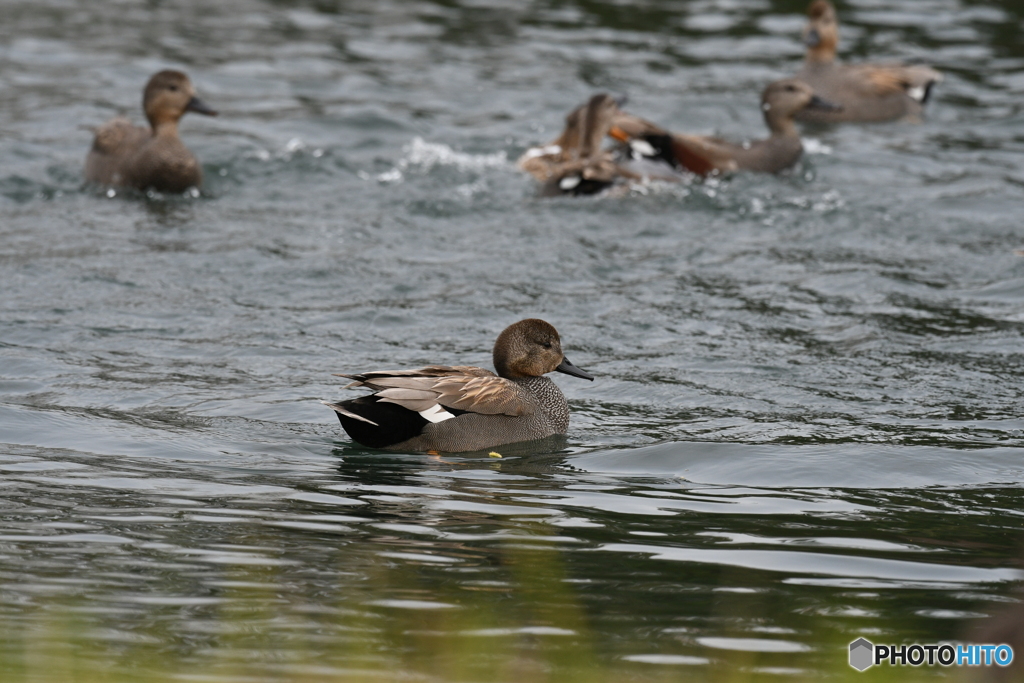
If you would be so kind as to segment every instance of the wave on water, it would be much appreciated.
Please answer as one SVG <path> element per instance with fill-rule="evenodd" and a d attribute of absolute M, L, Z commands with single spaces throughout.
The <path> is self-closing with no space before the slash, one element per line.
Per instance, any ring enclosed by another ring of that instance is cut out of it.
<path fill-rule="evenodd" d="M 792 446 L 697 442 L 672 442 L 632 449 L 613 450 L 570 457 L 566 463 L 586 472 L 639 476 L 671 476 L 702 484 L 783 488 L 820 487 L 866 489 L 893 489 L 938 486 L 975 486 L 997 484 L 1017 485 L 1024 482 L 1024 449 L 1009 447 L 969 450 L 927 446 L 905 447 L 856 445 Z"/>

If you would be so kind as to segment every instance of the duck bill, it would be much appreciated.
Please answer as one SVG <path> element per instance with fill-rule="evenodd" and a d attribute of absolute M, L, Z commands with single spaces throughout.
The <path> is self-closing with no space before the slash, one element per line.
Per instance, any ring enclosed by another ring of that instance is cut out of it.
<path fill-rule="evenodd" d="M 817 30 L 812 28 L 806 31 L 803 36 L 803 42 L 807 47 L 814 48 L 821 44 L 821 35 Z"/>
<path fill-rule="evenodd" d="M 567 358 L 563 357 L 562 361 L 555 369 L 556 371 L 573 376 L 588 380 L 593 381 L 594 377 L 579 368 L 570 362 Z"/>
<path fill-rule="evenodd" d="M 829 101 L 816 95 L 814 95 L 805 107 L 806 110 L 811 110 L 827 112 L 837 112 L 842 111 L 842 106 Z"/>
<path fill-rule="evenodd" d="M 197 97 L 192 97 L 186 106 L 186 110 L 209 116 L 217 116 L 218 112 L 209 106 L 207 104 Z"/>

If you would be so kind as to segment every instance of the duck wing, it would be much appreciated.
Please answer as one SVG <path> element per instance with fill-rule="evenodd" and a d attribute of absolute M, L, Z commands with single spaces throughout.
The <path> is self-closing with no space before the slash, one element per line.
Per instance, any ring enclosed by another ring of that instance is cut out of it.
<path fill-rule="evenodd" d="M 735 145 L 719 138 L 672 133 L 644 119 L 623 113 L 614 119 L 610 134 L 614 138 L 628 145 L 631 156 L 636 159 L 660 160 L 677 169 L 684 169 L 700 175 L 706 175 L 714 171 L 729 171 L 738 169 L 734 156 L 739 148 Z"/>
<path fill-rule="evenodd" d="M 392 403 L 421 414 L 438 412 L 437 406 L 468 412 L 491 415 L 523 416 L 537 411 L 537 401 L 531 394 L 515 383 L 484 369 L 470 366 L 429 366 L 418 370 L 398 371 L 377 371 L 343 376 L 353 380 L 346 388 L 365 387 L 374 391 L 378 401 Z"/>
<path fill-rule="evenodd" d="M 528 149 L 518 161 L 519 168 L 529 173 L 546 185 L 541 192 L 546 195 L 569 194 L 593 194 L 613 184 L 618 176 L 611 154 L 601 147 L 623 100 L 604 93 L 598 93 L 566 116 L 565 127 L 559 137 L 546 146 Z"/>
<path fill-rule="evenodd" d="M 117 185 L 123 183 L 123 175 L 137 151 L 142 148 L 151 137 L 150 130 L 133 125 L 127 118 L 117 117 L 95 129 L 94 140 L 86 159 L 84 174 L 87 181 L 107 185 Z"/>
<path fill-rule="evenodd" d="M 622 113 L 614 118 L 608 135 L 623 144 L 628 159 L 634 162 L 641 161 L 660 162 L 674 168 L 683 168 L 672 149 L 672 134 L 654 123 L 633 115 Z"/>
<path fill-rule="evenodd" d="M 533 147 L 526 150 L 517 161 L 517 166 L 541 182 L 546 182 L 558 173 L 559 165 L 570 161 L 580 146 L 581 136 L 581 129 L 587 104 L 583 104 L 576 108 L 567 115 L 565 121 L 565 126 L 559 137 L 546 145 Z"/>
<path fill-rule="evenodd" d="M 933 68 L 923 65 L 880 65 L 864 64 L 862 65 L 849 65 L 844 68 L 847 79 L 858 82 L 859 86 L 875 95 L 886 95 L 901 92 L 920 103 L 926 102 L 934 84 L 942 80 L 942 74 Z"/>
<path fill-rule="evenodd" d="M 101 154 L 115 154 L 120 149 L 125 148 L 130 149 L 135 147 L 150 136 L 149 131 L 144 128 L 134 126 L 129 119 L 122 117 L 117 117 L 96 128 L 92 151 Z"/>
<path fill-rule="evenodd" d="M 671 149 L 680 166 L 696 174 L 705 175 L 715 171 L 733 171 L 739 168 L 736 157 L 743 148 L 719 138 L 714 137 L 674 134 L 671 137 Z"/>

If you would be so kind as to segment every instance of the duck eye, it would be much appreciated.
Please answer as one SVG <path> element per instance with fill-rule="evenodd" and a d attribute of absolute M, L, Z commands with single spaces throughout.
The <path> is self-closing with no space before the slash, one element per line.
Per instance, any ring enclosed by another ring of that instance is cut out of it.
<path fill-rule="evenodd" d="M 178 90 L 178 86 L 174 85 L 169 85 L 168 88 L 169 91 L 175 92 Z"/>
<path fill-rule="evenodd" d="M 553 346 L 551 342 L 545 341 L 546 342 L 541 342 L 541 346 L 542 346 L 547 349 L 551 349 Z"/>

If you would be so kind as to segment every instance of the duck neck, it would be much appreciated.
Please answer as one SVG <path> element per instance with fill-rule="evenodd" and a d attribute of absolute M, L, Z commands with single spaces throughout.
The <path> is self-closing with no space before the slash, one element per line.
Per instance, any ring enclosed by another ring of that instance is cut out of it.
<path fill-rule="evenodd" d="M 834 20 L 819 24 L 815 28 L 818 38 L 814 45 L 808 46 L 805 59 L 809 63 L 819 65 L 829 65 L 835 61 L 839 37 L 839 32 Z"/>
<path fill-rule="evenodd" d="M 165 119 L 163 120 L 151 121 L 151 127 L 154 137 L 178 137 L 178 121 L 176 120 Z"/>
<path fill-rule="evenodd" d="M 569 407 L 564 395 L 555 383 L 547 376 L 515 378 L 511 380 L 534 396 L 547 415 L 551 425 L 557 433 L 566 433 L 569 421 Z"/>
<path fill-rule="evenodd" d="M 767 125 L 771 132 L 771 137 L 800 137 L 792 117 L 780 117 L 766 116 L 765 119 Z"/>
<path fill-rule="evenodd" d="M 513 361 L 518 357 L 509 344 L 496 343 L 492 355 L 492 360 L 497 374 L 501 377 L 516 381 L 530 377 L 531 376 L 523 372 L 523 361 L 520 356 L 517 362 Z"/>
<path fill-rule="evenodd" d="M 814 47 L 808 48 L 806 55 L 806 61 L 813 64 L 826 65 L 835 62 L 836 48 L 834 44 L 828 44 L 824 42 Z"/>

